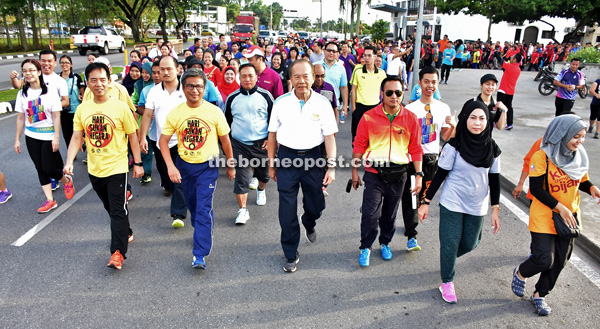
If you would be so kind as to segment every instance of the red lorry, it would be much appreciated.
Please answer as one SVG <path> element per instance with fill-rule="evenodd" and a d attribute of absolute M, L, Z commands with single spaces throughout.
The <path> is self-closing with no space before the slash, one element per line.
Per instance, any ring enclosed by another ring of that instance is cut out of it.
<path fill-rule="evenodd" d="M 241 42 L 245 42 L 247 40 L 251 40 L 254 34 L 258 38 L 259 25 L 260 19 L 254 15 L 253 11 L 248 13 L 244 13 L 236 17 L 238 22 L 233 29 L 233 34 L 235 38 L 235 41 Z"/>

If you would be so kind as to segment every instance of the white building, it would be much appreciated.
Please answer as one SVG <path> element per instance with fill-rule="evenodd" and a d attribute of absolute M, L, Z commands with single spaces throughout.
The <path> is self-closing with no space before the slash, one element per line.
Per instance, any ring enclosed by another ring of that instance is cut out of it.
<path fill-rule="evenodd" d="M 202 31 L 210 30 L 218 34 L 226 34 L 230 28 L 227 19 L 226 7 L 220 6 L 210 6 L 199 6 L 198 8 L 191 10 L 187 10 L 188 17 L 187 21 L 191 29 L 196 25 L 198 29 L 202 26 Z"/>
<path fill-rule="evenodd" d="M 424 7 L 423 22 L 424 30 L 422 31 L 424 38 L 439 41 L 444 35 L 448 35 L 450 40 L 460 39 L 465 40 L 487 40 L 488 27 L 489 21 L 485 16 L 479 15 L 470 16 L 460 13 L 453 15 L 438 13 L 437 8 L 432 6 L 425 0 Z M 540 21 L 525 21 L 520 25 L 503 22 L 491 25 L 491 41 L 506 41 L 513 42 L 517 41 L 522 43 L 537 42 L 546 44 L 554 39 L 561 43 L 564 36 L 577 22 L 573 19 L 550 17 L 544 17 Z M 400 1 L 390 1 L 390 4 L 377 4 L 370 8 L 391 13 L 390 31 L 403 40 L 409 35 L 415 35 L 418 12 L 419 0 L 404 0 Z"/>

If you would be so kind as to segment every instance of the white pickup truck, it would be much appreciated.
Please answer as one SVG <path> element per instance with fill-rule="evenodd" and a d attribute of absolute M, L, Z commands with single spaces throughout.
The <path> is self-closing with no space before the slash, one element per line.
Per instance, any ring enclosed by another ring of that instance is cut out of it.
<path fill-rule="evenodd" d="M 72 36 L 72 44 L 77 47 L 80 55 L 84 57 L 89 49 L 93 51 L 98 50 L 101 54 L 106 55 L 110 49 L 118 49 L 122 54 L 125 49 L 125 41 L 123 37 L 118 34 L 115 30 L 101 26 L 87 26 L 80 30 L 78 34 Z"/>

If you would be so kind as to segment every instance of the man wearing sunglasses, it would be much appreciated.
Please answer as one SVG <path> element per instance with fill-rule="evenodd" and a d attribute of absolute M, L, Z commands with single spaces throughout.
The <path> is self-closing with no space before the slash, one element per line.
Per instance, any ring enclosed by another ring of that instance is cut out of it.
<path fill-rule="evenodd" d="M 391 260 L 392 252 L 389 246 L 395 232 L 395 219 L 406 178 L 407 167 L 411 160 L 417 173 L 414 187 L 410 190 L 410 194 L 417 194 L 421 189 L 423 174 L 421 173 L 422 165 L 421 128 L 414 114 L 401 105 L 403 86 L 399 77 L 386 77 L 380 85 L 383 102 L 365 113 L 359 123 L 353 148 L 352 171 L 352 183 L 355 190 L 363 184 L 357 172 L 362 160 L 365 164 L 365 172 L 363 177 L 365 184 L 363 195 L 361 222 L 361 236 L 359 262 L 360 267 L 368 267 L 370 263 L 371 248 L 378 234 L 378 227 L 382 229 L 378 238 L 381 245 L 381 255 L 384 260 Z"/>
<path fill-rule="evenodd" d="M 429 65 L 420 70 L 418 84 L 421 88 L 421 99 L 406 105 L 407 109 L 416 115 L 421 131 L 421 144 L 423 151 L 422 167 L 423 187 L 417 196 L 415 206 L 418 207 L 437 169 L 438 155 L 440 151 L 440 139 L 449 140 L 453 133 L 456 123 L 451 113 L 449 106 L 435 98 L 439 82 L 439 75 L 437 70 Z M 412 251 L 422 250 L 417 242 L 417 232 L 418 218 L 416 208 L 413 208 L 413 196 L 409 193 L 411 189 L 411 176 L 419 177 L 413 165 L 408 164 L 408 177 L 402 194 L 402 212 L 407 240 L 407 250 Z"/>
<path fill-rule="evenodd" d="M 321 64 L 325 71 L 325 81 L 332 86 L 334 91 L 336 100 L 339 100 L 341 95 L 343 103 L 341 110 L 346 117 L 348 108 L 347 106 L 348 102 L 348 81 L 345 69 L 342 62 L 338 61 L 339 55 L 339 46 L 337 43 L 330 41 L 325 46 L 325 57 L 324 61 L 320 61 L 314 64 Z M 336 111 L 336 121 L 338 116 Z M 337 105 L 333 107 L 337 107 Z"/>
<path fill-rule="evenodd" d="M 181 89 L 185 95 L 182 103 L 175 107 L 167 116 L 160 135 L 159 146 L 167 166 L 170 179 L 177 184 L 183 185 L 185 198 L 190 207 L 191 224 L 194 228 L 193 239 L 193 258 L 192 267 L 198 269 L 206 269 L 205 257 L 209 255 L 212 247 L 213 226 L 214 222 L 213 207 L 213 197 L 219 172 L 218 167 L 213 160 L 219 156 L 219 140 L 227 160 L 227 176 L 230 181 L 235 177 L 235 170 L 233 166 L 233 153 L 231 143 L 228 135 L 230 130 L 225 117 L 220 108 L 204 100 L 203 96 L 208 80 L 204 72 L 193 68 L 183 74 L 181 80 Z M 169 148 L 172 136 L 176 136 L 177 150 L 174 157 Z"/>

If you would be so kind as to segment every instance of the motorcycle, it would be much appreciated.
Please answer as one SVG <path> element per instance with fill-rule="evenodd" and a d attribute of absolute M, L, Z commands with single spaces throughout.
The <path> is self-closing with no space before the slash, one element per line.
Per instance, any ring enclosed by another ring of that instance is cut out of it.
<path fill-rule="evenodd" d="M 538 86 L 538 90 L 540 94 L 546 96 L 551 95 L 555 91 L 559 89 L 559 87 L 553 84 L 553 82 L 558 73 L 552 71 L 546 67 L 539 71 L 541 81 Z M 585 99 L 588 94 L 588 86 L 587 88 L 585 73 L 581 72 L 584 81 L 583 88 L 577 90 L 578 94 L 579 94 L 580 98 Z M 586 67 L 582 64 L 579 68 L 580 70 Z"/>

